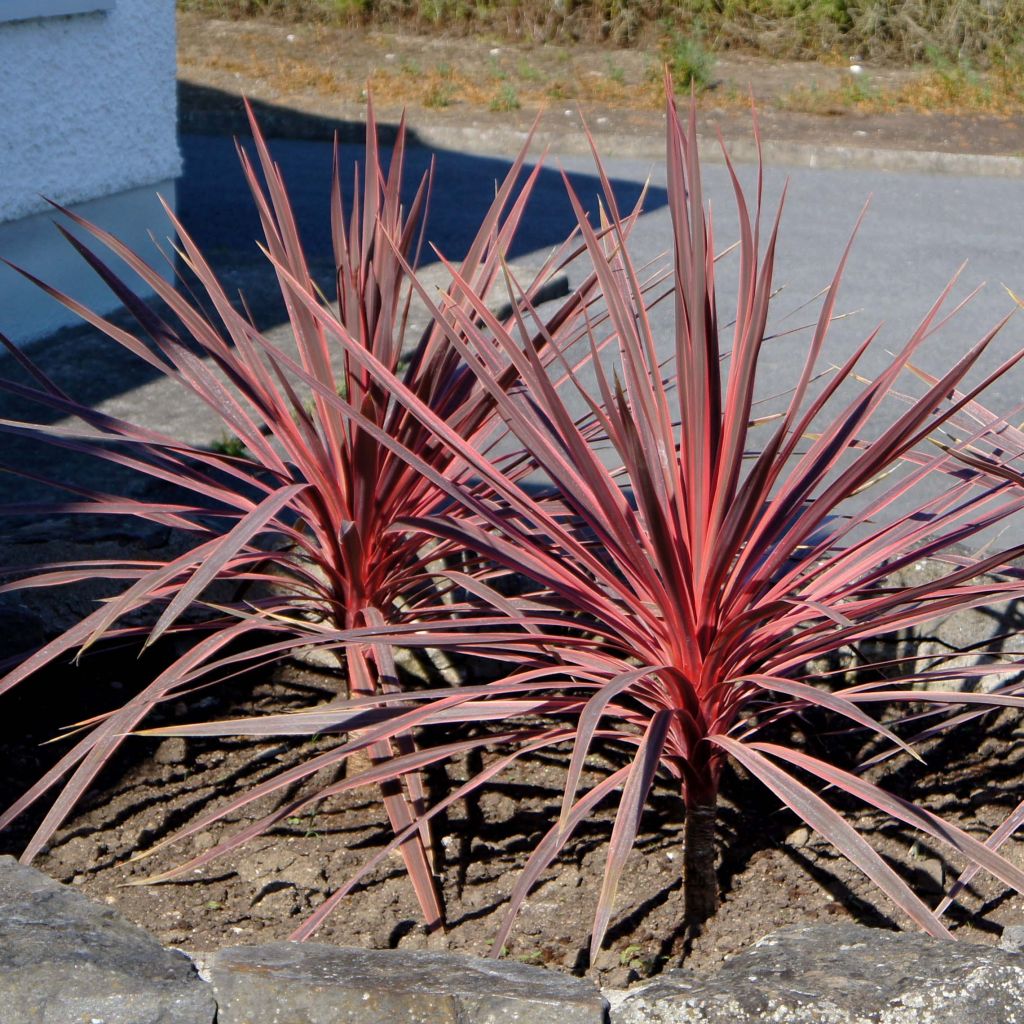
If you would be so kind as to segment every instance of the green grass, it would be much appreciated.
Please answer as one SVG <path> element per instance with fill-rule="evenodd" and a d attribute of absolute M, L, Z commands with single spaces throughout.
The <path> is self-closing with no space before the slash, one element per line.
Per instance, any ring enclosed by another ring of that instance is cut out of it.
<path fill-rule="evenodd" d="M 442 81 L 436 81 L 429 86 L 423 98 L 424 107 L 435 109 L 444 109 L 451 105 L 455 98 L 455 91 L 449 83 Z"/>
<path fill-rule="evenodd" d="M 428 86 L 423 99 L 424 105 L 429 108 L 438 109 L 446 108 L 453 103 L 456 97 L 456 85 L 454 81 L 454 72 L 450 63 L 442 62 L 437 65 L 434 73 L 429 78 Z"/>
<path fill-rule="evenodd" d="M 489 109 L 493 112 L 507 112 L 518 110 L 521 105 L 515 89 L 508 83 L 502 85 L 492 98 L 489 105 Z"/>
<path fill-rule="evenodd" d="M 532 65 L 525 59 L 519 59 L 517 66 L 517 74 L 522 80 L 530 82 L 537 82 L 543 79 L 543 73 Z"/>
<path fill-rule="evenodd" d="M 695 38 L 673 33 L 665 40 L 663 56 L 677 88 L 684 90 L 693 89 L 700 94 L 711 85 L 714 56 Z"/>
<path fill-rule="evenodd" d="M 625 71 L 622 67 L 609 60 L 607 66 L 607 75 L 610 80 L 620 85 L 624 85 L 626 81 Z"/>
<path fill-rule="evenodd" d="M 223 432 L 219 438 L 210 443 L 210 449 L 216 453 L 232 457 L 243 457 L 247 455 L 247 449 L 244 443 L 237 437 Z"/>
<path fill-rule="evenodd" d="M 801 85 L 776 100 L 776 106 L 782 110 L 805 113 L 826 114 L 850 108 L 885 109 L 899 104 L 897 98 L 879 91 L 867 75 L 844 80 L 841 85 L 831 88 L 824 88 L 814 83 L 808 86 Z"/>

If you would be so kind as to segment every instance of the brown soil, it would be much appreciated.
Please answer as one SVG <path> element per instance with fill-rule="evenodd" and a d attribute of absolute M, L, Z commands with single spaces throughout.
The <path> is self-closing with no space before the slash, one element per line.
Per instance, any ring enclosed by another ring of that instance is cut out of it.
<path fill-rule="evenodd" d="M 36 864 L 47 873 L 111 905 L 168 944 L 199 950 L 284 938 L 390 837 L 380 805 L 369 791 L 331 800 L 179 882 L 150 886 L 124 885 L 188 859 L 279 805 L 269 797 L 229 820 L 139 862 L 128 859 L 219 803 L 334 743 L 333 739 L 302 742 L 130 740 L 76 816 Z M 908 924 L 869 882 L 751 780 L 732 775 L 726 783 L 719 822 L 721 908 L 688 952 L 680 932 L 681 823 L 677 796 L 659 789 L 645 818 L 644 832 L 624 875 L 606 947 L 592 970 L 605 985 L 620 986 L 680 961 L 693 970 L 712 967 L 770 931 L 787 924 L 842 918 L 888 928 Z M 535 757 L 438 821 L 435 835 L 450 929 L 444 937 L 427 937 L 398 857 L 389 859 L 327 919 L 316 940 L 377 948 L 438 946 L 484 955 L 494 938 L 519 867 L 557 815 L 566 766 L 564 757 Z M 1017 803 L 1024 781 L 1024 724 L 1008 716 L 994 725 L 968 728 L 928 753 L 929 769 L 906 765 L 879 773 L 886 786 L 924 804 L 983 839 Z M 614 806 L 596 814 L 532 893 L 506 947 L 507 956 L 578 973 L 588 969 L 587 946 Z M 335 681 L 309 669 L 291 666 L 277 681 L 202 695 L 170 712 L 193 720 L 307 705 L 333 689 Z M 865 836 L 931 903 L 955 876 L 960 867 L 882 816 L 838 801 Z M 37 737 L 52 734 L 54 718 L 32 705 L 27 692 L 6 705 L 8 739 L 0 744 L 0 765 L 5 768 L 4 804 L 35 779 L 55 749 L 38 747 Z M 62 672 L 33 690 L 66 721 L 125 698 L 126 687 L 110 682 L 151 667 L 123 659 L 74 673 Z M 1004 892 L 999 882 L 981 877 L 949 916 L 951 928 L 969 940 L 994 942 L 1006 924 L 1024 922 L 1024 897 Z M 475 765 L 459 761 L 427 781 L 436 798 Z M 0 851 L 16 852 L 27 837 L 27 822 L 0 838 Z M 1003 847 L 1013 862 L 1024 866 L 1024 838 Z M 591 782 L 616 756 L 607 752 L 592 763 Z M 858 751 L 840 738 L 839 757 L 848 763 Z M 809 735 L 810 747 L 830 741 Z"/>
<path fill-rule="evenodd" d="M 365 118 L 366 86 L 370 82 L 380 115 L 387 121 L 407 106 L 412 125 L 476 127 L 482 134 L 500 128 L 527 129 L 539 111 L 545 111 L 541 124 L 565 137 L 566 114 L 582 109 L 596 135 L 660 139 L 663 131 L 659 52 L 605 47 L 494 43 L 486 39 L 415 36 L 257 20 L 217 20 L 183 12 L 178 18 L 181 121 L 184 130 L 242 130 L 239 96 L 259 100 L 265 126 L 273 133 L 329 136 L 338 125 L 357 125 Z M 847 66 L 726 55 L 716 58 L 712 86 L 699 100 L 704 130 L 749 136 L 749 97 L 756 97 L 765 138 L 773 142 L 1024 156 L 1024 117 L 1018 97 L 995 105 L 1007 113 L 979 113 L 977 93 L 936 97 L 933 74 L 902 68 L 869 67 L 854 77 Z"/>

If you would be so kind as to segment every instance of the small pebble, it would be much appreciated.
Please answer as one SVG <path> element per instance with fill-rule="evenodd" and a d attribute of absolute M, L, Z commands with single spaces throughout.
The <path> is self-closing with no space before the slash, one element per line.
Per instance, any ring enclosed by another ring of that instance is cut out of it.
<path fill-rule="evenodd" d="M 786 837 L 785 844 L 792 847 L 799 848 L 807 845 L 811 838 L 811 833 L 809 829 L 805 827 L 798 827 Z"/>
<path fill-rule="evenodd" d="M 194 836 L 193 841 L 193 845 L 194 849 L 200 852 L 213 848 L 216 844 L 216 839 L 209 831 L 203 831 Z"/>
<path fill-rule="evenodd" d="M 1012 924 L 1004 926 L 999 943 L 999 948 L 1012 952 L 1024 952 L 1024 924 Z"/>
<path fill-rule="evenodd" d="M 161 742 L 154 754 L 154 760 L 158 763 L 164 765 L 172 765 L 177 764 L 185 760 L 187 752 L 186 740 L 179 738 L 171 738 Z"/>

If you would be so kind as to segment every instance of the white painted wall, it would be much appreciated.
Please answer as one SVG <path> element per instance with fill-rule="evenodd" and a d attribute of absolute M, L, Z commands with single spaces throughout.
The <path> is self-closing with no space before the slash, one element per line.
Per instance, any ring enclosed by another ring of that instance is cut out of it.
<path fill-rule="evenodd" d="M 157 190 L 173 205 L 175 179 L 182 170 L 176 135 L 175 0 L 102 0 L 95 4 L 65 0 L 31 0 L 30 7 L 40 16 L 24 18 L 26 0 L 15 0 L 17 20 L 0 20 L 0 255 L 105 312 L 117 306 L 110 294 L 65 254 L 66 245 L 51 224 L 52 214 L 42 195 L 89 216 L 149 256 L 148 230 L 167 236 L 167 221 L 154 197 Z M 5 268 L 0 268 L 0 329 L 20 343 L 41 336 L 74 319 Z M 60 16 L 52 13 L 79 7 L 108 7 L 100 11 Z"/>
<path fill-rule="evenodd" d="M 61 17 L 45 17 L 0 24 L 0 137 L 4 141 L 0 161 L 0 221 L 15 219 L 45 208 L 40 193 L 65 205 L 176 177 L 180 172 L 180 157 L 176 141 L 175 30 L 173 0 L 119 0 L 110 11 Z M 36 0 L 43 10 L 46 0 Z"/>

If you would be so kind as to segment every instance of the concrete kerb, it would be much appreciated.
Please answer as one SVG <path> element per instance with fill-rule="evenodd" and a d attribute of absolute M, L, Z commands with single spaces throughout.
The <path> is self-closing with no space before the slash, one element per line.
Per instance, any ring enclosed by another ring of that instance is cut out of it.
<path fill-rule="evenodd" d="M 762 150 L 766 162 L 773 166 L 780 166 L 954 175 L 972 177 L 1024 178 L 1024 159 L 1015 157 L 906 150 L 890 150 L 851 146 L 822 146 L 798 143 L 765 141 Z M 526 141 L 526 132 L 497 128 L 434 128 L 424 125 L 416 125 L 417 143 L 432 148 L 455 148 L 484 155 L 501 155 L 513 152 Z M 599 154 L 619 157 L 664 159 L 663 138 L 640 135 L 594 133 Z M 535 137 L 535 149 L 539 152 L 549 147 L 552 153 L 585 154 L 591 151 L 583 131 L 562 133 L 539 132 Z M 758 157 L 756 145 L 749 139 L 731 139 L 726 143 L 730 158 L 738 163 L 755 163 Z M 717 139 L 702 136 L 699 147 L 701 159 L 708 163 L 724 163 L 723 151 Z"/>
<path fill-rule="evenodd" d="M 804 143 L 763 139 L 762 151 L 768 163 L 778 166 L 881 171 L 978 177 L 1024 178 L 1024 158 L 1012 156 Z M 529 135 L 527 131 L 514 125 L 473 122 L 460 125 L 415 119 L 409 121 L 409 145 L 486 156 L 508 156 L 519 151 Z M 664 160 L 665 144 L 662 130 L 623 132 L 588 122 L 599 153 L 604 156 Z M 590 144 L 575 111 L 559 131 L 542 125 L 534 134 L 533 151 L 569 155 L 590 154 Z M 236 118 L 221 111 L 192 110 L 184 118 L 180 129 L 191 133 L 213 135 L 245 134 L 247 130 Z M 726 142 L 730 158 L 741 164 L 757 161 L 757 147 L 751 138 L 731 138 Z M 723 163 L 722 149 L 717 139 L 707 134 L 700 139 L 701 159 L 713 163 Z M 325 118 L 322 133 L 305 120 L 297 138 L 333 140 L 335 122 Z M 288 115 L 275 118 L 268 132 L 272 137 L 293 138 Z"/>

